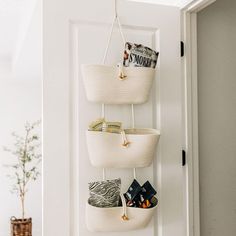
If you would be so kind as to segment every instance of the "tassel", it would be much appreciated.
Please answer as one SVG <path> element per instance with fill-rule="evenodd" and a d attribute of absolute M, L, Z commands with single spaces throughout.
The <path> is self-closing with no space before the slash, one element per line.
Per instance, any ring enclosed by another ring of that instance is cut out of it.
<path fill-rule="evenodd" d="M 120 62 L 118 66 L 119 66 L 119 79 L 122 81 L 126 79 L 128 77 L 124 74 L 123 70 L 123 66 Z"/>

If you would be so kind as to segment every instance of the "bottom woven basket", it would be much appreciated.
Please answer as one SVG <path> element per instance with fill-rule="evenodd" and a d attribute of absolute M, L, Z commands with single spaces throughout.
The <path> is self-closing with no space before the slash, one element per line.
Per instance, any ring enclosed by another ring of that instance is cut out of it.
<path fill-rule="evenodd" d="M 143 209 L 144 208 L 127 207 L 126 211 L 127 213 L 128 220 L 122 220 L 123 210 L 123 206 L 117 207 L 103 208 L 97 207 L 90 205 L 89 200 L 86 204 L 86 219 L 87 229 L 92 232 L 113 232 L 128 231 L 141 229 L 147 227 L 153 216 L 157 208 L 157 205 L 151 208 Z"/>
<path fill-rule="evenodd" d="M 11 220 L 11 236 L 32 236 L 32 220 L 31 218 L 27 219 L 17 219 L 16 217 L 12 217 Z"/>

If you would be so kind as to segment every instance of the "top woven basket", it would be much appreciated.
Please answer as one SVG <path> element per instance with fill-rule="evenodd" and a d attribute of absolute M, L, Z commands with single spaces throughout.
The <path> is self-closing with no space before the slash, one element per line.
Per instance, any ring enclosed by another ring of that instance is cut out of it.
<path fill-rule="evenodd" d="M 121 80 L 120 77 L 120 68 L 116 66 L 98 65 L 82 65 L 81 68 L 87 97 L 88 101 L 109 104 L 141 104 L 147 102 L 155 75 L 155 69 L 151 68 L 141 67 L 129 67 L 123 68 L 123 72 L 127 79 Z"/>
<path fill-rule="evenodd" d="M 155 69 L 146 67 L 123 67 L 123 63 L 113 66 L 109 66 L 105 64 L 113 30 L 115 21 L 117 20 L 121 37 L 123 41 L 123 45 L 125 45 L 126 40 L 125 40 L 121 25 L 118 17 L 116 15 L 111 27 L 110 35 L 105 52 L 103 58 L 102 63 L 99 65 L 89 64 L 91 65 L 81 65 L 81 69 L 87 97 L 88 101 L 106 104 L 141 104 L 147 102 L 155 76 Z M 121 61 L 123 61 L 123 56 Z"/>

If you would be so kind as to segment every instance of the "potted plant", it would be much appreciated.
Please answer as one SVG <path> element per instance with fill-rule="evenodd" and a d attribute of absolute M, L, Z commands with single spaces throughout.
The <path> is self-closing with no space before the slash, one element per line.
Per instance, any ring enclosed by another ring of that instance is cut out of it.
<path fill-rule="evenodd" d="M 17 194 L 20 200 L 21 210 L 21 218 L 11 217 L 11 236 L 32 236 L 32 218 L 26 218 L 25 205 L 26 195 L 28 191 L 29 182 L 36 181 L 40 174 L 39 171 L 38 166 L 41 161 L 41 157 L 40 142 L 39 137 L 36 133 L 35 129 L 40 123 L 39 121 L 32 124 L 28 123 L 25 124 L 24 129 L 25 133 L 24 136 L 20 136 L 15 133 L 12 133 L 15 141 L 14 144 L 14 148 L 10 149 L 5 147 L 4 150 L 11 153 L 15 160 L 10 164 L 6 166 L 11 169 L 10 173 L 8 176 L 12 181 L 12 185 L 11 192 Z"/>

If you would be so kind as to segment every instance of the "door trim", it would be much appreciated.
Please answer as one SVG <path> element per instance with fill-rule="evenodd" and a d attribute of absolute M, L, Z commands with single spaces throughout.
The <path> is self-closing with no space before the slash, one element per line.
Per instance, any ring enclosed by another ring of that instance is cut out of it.
<path fill-rule="evenodd" d="M 198 84 L 197 77 L 198 79 L 197 70 L 197 13 L 216 1 L 217 0 L 196 0 L 181 9 L 181 27 L 182 39 L 185 43 L 185 56 L 182 61 L 183 82 L 184 96 L 183 103 L 184 111 L 184 128 L 185 130 L 184 145 L 186 149 L 187 156 L 186 179 L 186 188 L 185 197 L 187 201 L 187 206 L 186 219 L 187 223 L 186 236 L 200 236 L 200 213 L 199 190 L 199 166 L 198 133 Z"/>

